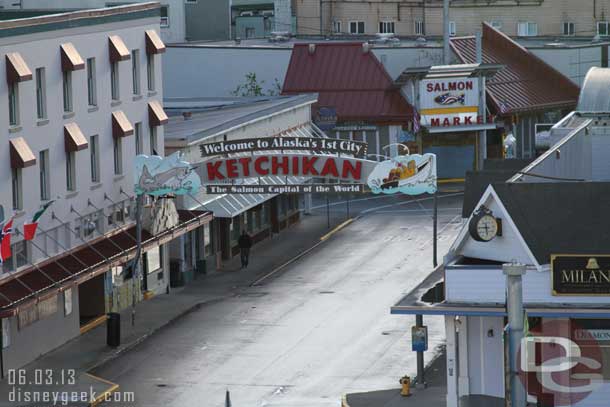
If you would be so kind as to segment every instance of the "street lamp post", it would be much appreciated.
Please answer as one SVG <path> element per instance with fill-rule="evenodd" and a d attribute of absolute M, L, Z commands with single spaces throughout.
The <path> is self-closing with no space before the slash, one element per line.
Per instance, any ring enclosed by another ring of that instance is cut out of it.
<path fill-rule="evenodd" d="M 526 393 L 523 384 L 519 379 L 518 362 L 517 358 L 518 352 L 524 333 L 524 314 L 522 286 L 522 277 L 526 272 L 526 265 L 515 263 L 511 263 L 502 265 L 503 272 L 506 276 L 506 282 L 507 286 L 506 297 L 508 320 L 508 349 L 510 373 L 509 379 L 511 407 L 526 407 Z"/>

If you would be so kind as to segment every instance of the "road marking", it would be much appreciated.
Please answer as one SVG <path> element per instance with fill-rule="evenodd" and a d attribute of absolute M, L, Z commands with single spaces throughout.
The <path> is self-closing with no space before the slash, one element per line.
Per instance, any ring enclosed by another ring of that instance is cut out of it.
<path fill-rule="evenodd" d="M 93 400 L 89 404 L 90 407 L 94 407 L 104 402 L 107 396 L 119 390 L 119 385 L 102 378 L 94 375 L 90 373 L 84 373 L 93 379 L 109 385 L 110 387 L 104 391 Z"/>

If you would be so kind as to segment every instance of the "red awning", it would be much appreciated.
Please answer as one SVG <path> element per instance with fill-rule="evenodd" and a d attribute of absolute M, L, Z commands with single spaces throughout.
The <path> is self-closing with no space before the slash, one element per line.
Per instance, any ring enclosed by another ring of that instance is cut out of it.
<path fill-rule="evenodd" d="M 84 282 L 109 270 L 109 268 L 127 262 L 135 256 L 136 249 L 135 238 L 135 225 L 126 229 L 90 242 L 90 246 L 84 245 L 69 254 L 62 254 L 0 280 L 0 318 L 16 315 L 20 308 L 53 295 L 70 287 Z M 173 228 L 154 236 L 144 230 L 142 234 L 142 250 L 146 251 L 165 243 L 202 225 L 208 223 L 212 220 L 212 213 L 208 211 L 193 211 L 179 210 L 179 224 Z"/>

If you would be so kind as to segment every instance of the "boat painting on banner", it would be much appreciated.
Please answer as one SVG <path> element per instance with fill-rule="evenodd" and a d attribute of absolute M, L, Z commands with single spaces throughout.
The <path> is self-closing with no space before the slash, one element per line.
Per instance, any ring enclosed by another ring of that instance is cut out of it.
<path fill-rule="evenodd" d="M 180 153 L 177 152 L 167 157 L 140 155 L 136 156 L 135 160 L 134 183 L 135 191 L 137 195 L 147 194 L 157 196 L 171 194 L 180 195 L 194 193 L 198 192 L 201 187 L 201 181 L 198 175 L 187 161 L 182 161 Z"/>
<path fill-rule="evenodd" d="M 397 156 L 379 163 L 368 176 L 367 183 L 372 192 L 376 194 L 382 193 L 387 194 L 402 193 L 410 195 L 417 195 L 425 193 L 434 194 L 437 189 L 436 155 L 427 153 L 422 155 L 417 154 L 409 155 Z"/>

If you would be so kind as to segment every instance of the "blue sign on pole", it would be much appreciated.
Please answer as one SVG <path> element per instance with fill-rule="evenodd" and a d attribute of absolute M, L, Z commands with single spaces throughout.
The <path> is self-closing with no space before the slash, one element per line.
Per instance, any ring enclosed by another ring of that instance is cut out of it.
<path fill-rule="evenodd" d="M 419 352 L 423 352 L 428 350 L 428 339 L 427 326 L 423 326 L 419 327 L 414 325 L 412 328 L 412 351 Z"/>

